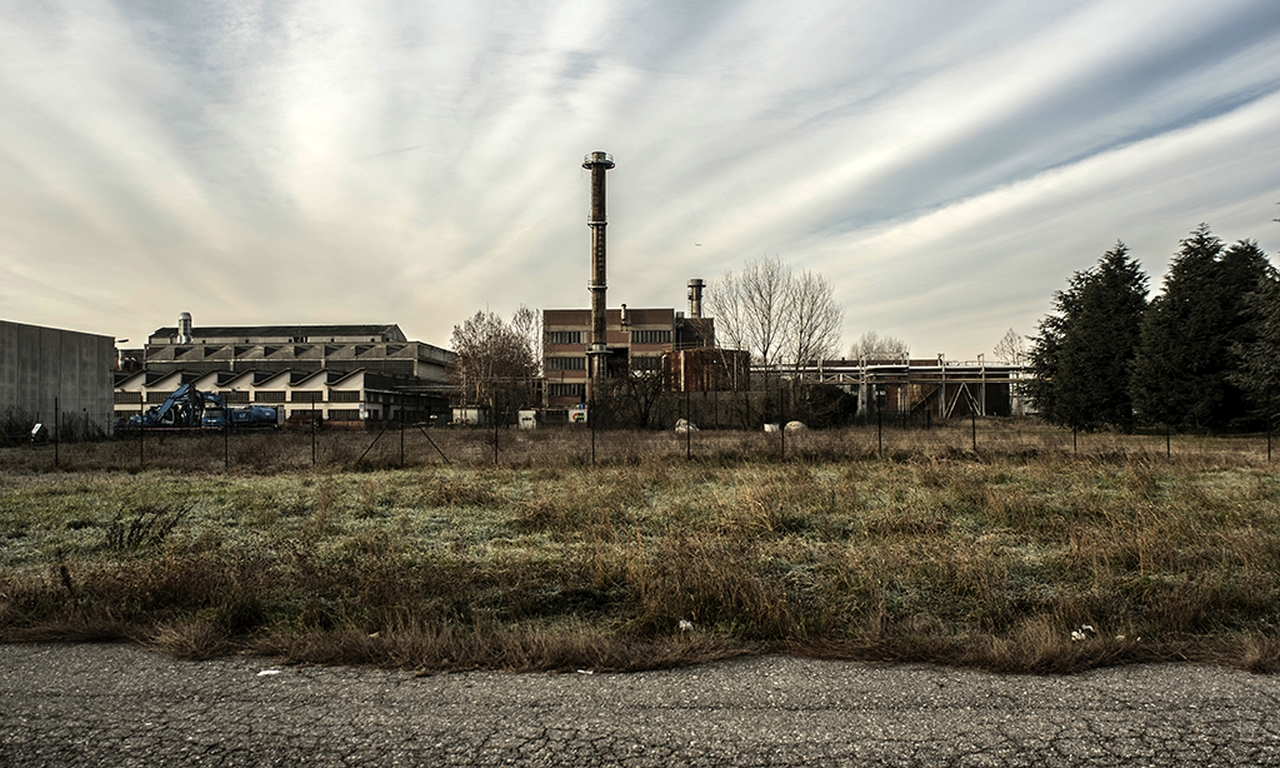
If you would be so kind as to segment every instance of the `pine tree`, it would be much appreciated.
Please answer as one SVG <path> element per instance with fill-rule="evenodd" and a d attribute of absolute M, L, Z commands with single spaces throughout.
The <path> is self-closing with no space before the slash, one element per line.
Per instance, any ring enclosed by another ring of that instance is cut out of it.
<path fill-rule="evenodd" d="M 1046 422 L 1060 425 L 1073 426 L 1062 403 L 1063 399 L 1060 395 L 1063 383 L 1061 364 L 1063 344 L 1078 313 L 1080 293 L 1088 272 L 1077 272 L 1070 278 L 1067 290 L 1055 292 L 1053 299 L 1056 313 L 1048 315 L 1039 322 L 1039 334 L 1031 339 L 1032 347 L 1029 356 L 1030 379 L 1025 386 L 1026 393 L 1034 407 Z"/>
<path fill-rule="evenodd" d="M 1261 281 L 1243 300 L 1245 321 L 1248 325 L 1247 338 L 1238 341 L 1233 350 L 1240 364 L 1231 380 L 1250 394 L 1262 419 L 1275 423 L 1280 414 L 1277 404 L 1280 400 L 1280 273 L 1268 266 Z"/>
<path fill-rule="evenodd" d="M 1249 342 L 1253 333 L 1244 299 L 1266 275 L 1269 262 L 1254 242 L 1242 241 L 1228 248 L 1203 224 L 1184 239 L 1164 281 L 1164 292 L 1153 301 L 1144 321 L 1132 386 L 1133 401 L 1141 419 L 1150 423 L 1162 423 L 1179 430 L 1218 430 L 1246 426 L 1257 417 L 1247 390 L 1237 384 L 1240 361 L 1238 350 Z"/>
<path fill-rule="evenodd" d="M 1120 241 L 1092 269 L 1073 274 L 1067 290 L 1055 294 L 1056 314 L 1046 317 L 1040 324 L 1040 335 L 1034 339 L 1030 357 L 1033 378 L 1028 391 L 1040 414 L 1049 422 L 1078 429 L 1093 429 L 1106 425 L 1131 429 L 1135 420 L 1129 390 L 1129 375 L 1140 334 L 1143 314 L 1146 307 L 1147 280 L 1139 265 L 1128 257 L 1128 248 Z"/>

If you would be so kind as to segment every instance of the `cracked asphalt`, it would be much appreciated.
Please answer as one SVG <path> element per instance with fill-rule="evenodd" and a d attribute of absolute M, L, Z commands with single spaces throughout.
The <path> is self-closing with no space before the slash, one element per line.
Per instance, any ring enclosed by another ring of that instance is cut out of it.
<path fill-rule="evenodd" d="M 630 674 L 507 674 L 484 672 L 417 677 L 410 673 L 357 668 L 276 666 L 270 659 L 241 657 L 191 663 L 123 645 L 5 645 L 0 649 L 0 766 L 182 766 L 346 765 L 713 766 L 833 765 L 900 766 L 1280 766 L 1280 678 L 1194 665 L 1129 666 L 1064 677 L 1012 676 L 919 665 L 885 666 L 779 657 L 739 659 L 700 667 Z"/>

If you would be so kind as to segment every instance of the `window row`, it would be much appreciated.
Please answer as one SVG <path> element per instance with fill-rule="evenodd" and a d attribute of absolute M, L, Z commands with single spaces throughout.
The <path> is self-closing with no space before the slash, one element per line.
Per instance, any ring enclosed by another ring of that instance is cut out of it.
<path fill-rule="evenodd" d="M 580 371 L 586 369 L 586 357 L 575 356 L 577 357 L 550 357 L 546 358 L 546 369 L 550 371 L 560 371 L 567 370 Z"/>
<path fill-rule="evenodd" d="M 554 383 L 548 385 L 548 397 L 557 398 L 572 397 L 581 400 L 585 398 L 586 390 L 586 385 L 582 383 Z"/>
<path fill-rule="evenodd" d="M 545 334 L 545 343 L 551 345 L 562 345 L 583 344 L 583 331 L 547 331 Z"/>
<path fill-rule="evenodd" d="M 672 330 L 631 330 L 630 335 L 630 341 L 634 344 L 670 344 L 672 340 Z M 584 343 L 584 331 L 546 331 L 544 340 L 547 345 L 576 345 Z"/>
<path fill-rule="evenodd" d="M 630 338 L 632 344 L 671 344 L 672 332 L 669 330 L 632 330 Z"/>

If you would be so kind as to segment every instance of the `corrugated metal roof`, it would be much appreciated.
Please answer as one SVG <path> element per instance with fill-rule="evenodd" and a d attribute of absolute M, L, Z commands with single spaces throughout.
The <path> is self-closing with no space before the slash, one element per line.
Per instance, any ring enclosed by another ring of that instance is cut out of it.
<path fill-rule="evenodd" d="M 366 336 L 378 336 L 387 334 L 399 337 L 404 336 L 396 324 L 362 324 L 360 325 L 278 325 L 256 326 L 201 326 L 192 328 L 191 337 L 199 338 L 241 337 L 245 338 L 262 337 L 277 337 Z M 177 336 L 178 330 L 176 326 L 159 328 L 150 335 L 153 337 Z"/>

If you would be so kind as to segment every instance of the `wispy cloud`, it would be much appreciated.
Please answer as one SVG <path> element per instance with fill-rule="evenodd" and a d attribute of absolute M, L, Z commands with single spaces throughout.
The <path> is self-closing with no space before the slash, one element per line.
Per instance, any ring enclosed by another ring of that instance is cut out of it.
<path fill-rule="evenodd" d="M 768 252 L 831 277 L 846 308 L 846 338 L 872 329 L 905 337 L 918 349 L 967 357 L 990 348 L 1010 325 L 1028 334 L 1066 278 L 1122 238 L 1155 276 L 1188 230 L 1207 220 L 1224 239 L 1256 238 L 1271 252 L 1280 245 L 1274 205 L 1280 198 L 1280 7 L 1273 2 L 922 2 L 887 4 L 736 2 L 561 3 L 549 10 L 518 3 L 342 3 L 232 2 L 213 6 L 92 2 L 0 5 L 0 316 L 137 338 L 188 309 L 200 323 L 395 321 L 413 336 L 444 344 L 454 324 L 479 308 L 585 306 L 588 188 L 580 157 L 595 148 L 613 152 L 619 167 L 610 173 L 610 296 L 613 303 L 679 305 L 686 277 L 714 278 Z"/>

